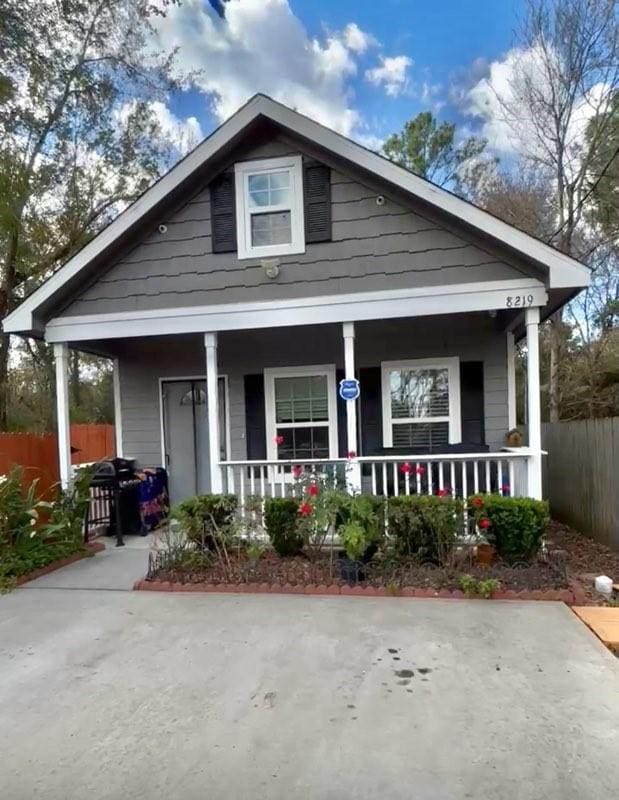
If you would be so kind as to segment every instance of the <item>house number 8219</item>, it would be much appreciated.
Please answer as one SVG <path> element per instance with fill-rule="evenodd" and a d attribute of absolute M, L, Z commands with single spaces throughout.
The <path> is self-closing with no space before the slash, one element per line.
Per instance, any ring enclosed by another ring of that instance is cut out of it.
<path fill-rule="evenodd" d="M 506 296 L 506 308 L 516 308 L 523 307 L 532 306 L 534 301 L 534 297 L 531 293 L 527 295 Z"/>

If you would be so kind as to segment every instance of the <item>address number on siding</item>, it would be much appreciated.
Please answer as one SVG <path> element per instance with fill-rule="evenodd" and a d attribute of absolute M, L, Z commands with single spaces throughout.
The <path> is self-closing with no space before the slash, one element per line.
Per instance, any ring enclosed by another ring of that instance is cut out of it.
<path fill-rule="evenodd" d="M 520 308 L 529 307 L 533 305 L 534 301 L 534 294 L 527 294 L 525 295 L 510 295 L 506 296 L 506 308 Z"/>

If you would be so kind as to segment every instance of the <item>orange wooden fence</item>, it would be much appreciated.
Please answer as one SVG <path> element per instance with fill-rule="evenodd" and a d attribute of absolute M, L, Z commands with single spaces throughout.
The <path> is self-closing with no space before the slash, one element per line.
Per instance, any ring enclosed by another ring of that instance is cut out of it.
<path fill-rule="evenodd" d="M 44 493 L 59 480 L 57 441 L 56 434 L 10 433 L 0 433 L 0 475 L 7 474 L 14 465 L 20 465 L 24 468 L 25 478 L 28 482 L 39 477 L 39 490 Z M 98 424 L 73 424 L 71 428 L 72 464 L 85 463 L 116 455 L 114 425 Z"/>

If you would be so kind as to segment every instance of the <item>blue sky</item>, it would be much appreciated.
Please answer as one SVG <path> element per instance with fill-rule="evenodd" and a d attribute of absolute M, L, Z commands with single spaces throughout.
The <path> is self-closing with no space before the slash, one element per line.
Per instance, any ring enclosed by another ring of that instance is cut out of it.
<path fill-rule="evenodd" d="M 266 93 L 370 146 L 379 147 L 381 141 L 419 111 L 431 109 L 442 119 L 458 122 L 464 132 L 474 131 L 500 139 L 484 111 L 489 96 L 484 81 L 502 79 L 524 0 L 362 0 L 228 0 L 225 20 L 219 19 L 207 0 L 185 0 L 159 24 L 159 38 L 164 49 L 178 47 L 179 69 L 197 74 L 185 91 L 168 98 L 170 117 L 196 139 L 208 133 L 258 90 Z"/>

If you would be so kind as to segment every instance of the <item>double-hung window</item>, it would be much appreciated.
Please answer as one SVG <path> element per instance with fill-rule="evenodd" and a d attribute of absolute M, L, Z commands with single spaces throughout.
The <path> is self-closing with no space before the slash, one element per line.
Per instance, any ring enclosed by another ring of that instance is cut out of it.
<path fill-rule="evenodd" d="M 442 358 L 395 362 L 383 362 L 382 367 L 382 382 L 384 447 L 410 448 L 414 452 L 427 449 L 435 451 L 443 445 L 460 442 L 461 438 L 459 365 L 459 358 Z"/>
<path fill-rule="evenodd" d="M 240 162 L 235 165 L 238 251 L 239 258 L 276 256 L 304 252 L 305 243 L 303 196 L 302 159 L 299 155 L 285 158 L 270 159 L 251 162 Z"/>
<path fill-rule="evenodd" d="M 337 414 L 335 380 L 335 366 L 321 366 L 273 369 L 264 370 L 267 449 L 269 460 L 293 459 L 300 462 L 337 457 Z"/>

